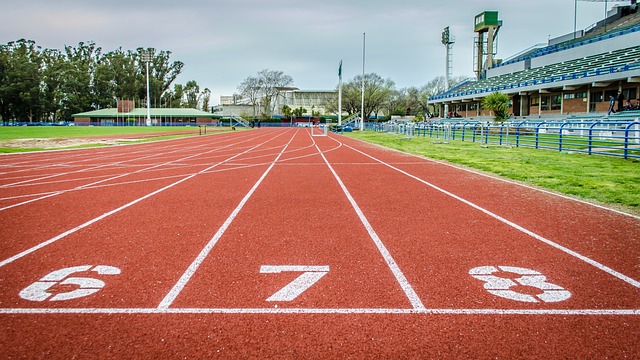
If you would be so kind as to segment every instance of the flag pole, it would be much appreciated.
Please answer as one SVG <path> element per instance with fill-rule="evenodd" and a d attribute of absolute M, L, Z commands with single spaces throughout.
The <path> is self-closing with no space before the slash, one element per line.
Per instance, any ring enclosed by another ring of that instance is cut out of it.
<path fill-rule="evenodd" d="M 339 74 L 339 85 L 338 104 L 338 126 L 342 126 L 342 59 L 340 62 L 338 76 Z"/>

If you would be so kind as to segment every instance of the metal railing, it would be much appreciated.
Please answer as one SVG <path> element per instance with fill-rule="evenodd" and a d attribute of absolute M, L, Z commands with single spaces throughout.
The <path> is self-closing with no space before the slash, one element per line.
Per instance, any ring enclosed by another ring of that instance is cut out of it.
<path fill-rule="evenodd" d="M 368 124 L 368 130 L 404 135 L 409 138 L 416 136 L 430 137 L 444 141 L 455 140 L 472 142 L 488 145 L 494 145 L 548 149 L 557 151 L 586 153 L 621 157 L 625 159 L 634 158 L 640 159 L 640 124 L 639 117 L 629 121 L 615 120 L 602 120 L 544 121 L 538 122 L 528 121 L 499 123 L 466 121 L 462 122 L 397 123 Z"/>

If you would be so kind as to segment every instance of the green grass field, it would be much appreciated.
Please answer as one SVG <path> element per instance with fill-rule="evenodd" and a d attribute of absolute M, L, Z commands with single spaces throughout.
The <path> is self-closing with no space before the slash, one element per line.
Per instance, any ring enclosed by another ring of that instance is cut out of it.
<path fill-rule="evenodd" d="M 582 199 L 611 206 L 640 216 L 640 161 L 631 159 L 625 160 L 621 158 L 527 148 L 492 145 L 483 148 L 477 143 L 452 141 L 447 144 L 439 144 L 440 140 L 427 137 L 414 137 L 408 141 L 404 136 L 367 131 L 349 133 L 352 137 L 402 151 L 462 165 L 533 185 Z"/>
<path fill-rule="evenodd" d="M 198 126 L 174 127 L 145 127 L 141 126 L 121 127 L 99 126 L 96 127 L 90 126 L 69 127 L 65 126 L 26 126 L 16 127 L 13 126 L 9 127 L 0 127 L 0 153 L 11 153 L 33 151 L 39 151 L 53 149 L 62 149 L 96 147 L 106 145 L 97 143 L 63 147 L 15 147 L 20 145 L 9 146 L 6 142 L 17 140 L 34 139 L 64 139 L 81 138 L 104 137 L 139 135 L 141 136 L 134 141 L 128 140 L 127 143 L 136 142 L 145 142 L 199 135 L 201 130 Z M 231 131 L 230 127 L 207 127 L 207 134 Z"/>

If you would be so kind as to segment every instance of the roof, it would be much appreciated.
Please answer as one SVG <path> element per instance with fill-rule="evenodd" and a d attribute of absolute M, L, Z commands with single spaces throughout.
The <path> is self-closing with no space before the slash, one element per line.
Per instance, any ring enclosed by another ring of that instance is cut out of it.
<path fill-rule="evenodd" d="M 208 112 L 190 108 L 150 108 L 150 115 L 153 117 L 165 117 L 188 118 L 219 118 L 219 116 Z M 107 108 L 81 113 L 73 114 L 72 117 L 108 118 L 125 117 L 146 117 L 147 113 L 147 108 L 135 108 L 129 112 L 118 112 L 116 108 Z"/>

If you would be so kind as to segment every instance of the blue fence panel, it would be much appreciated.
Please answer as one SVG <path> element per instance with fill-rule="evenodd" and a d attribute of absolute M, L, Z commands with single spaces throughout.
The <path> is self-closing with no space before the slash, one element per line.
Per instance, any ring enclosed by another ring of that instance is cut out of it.
<path fill-rule="evenodd" d="M 633 112 L 633 117 L 628 120 L 619 119 L 611 120 L 603 120 L 595 119 L 585 116 L 582 120 L 578 117 L 562 121 L 531 121 L 496 123 L 472 121 L 440 121 L 414 124 L 400 124 L 382 123 L 368 126 L 371 130 L 388 132 L 403 135 L 427 136 L 438 139 L 467 141 L 485 144 L 491 144 L 554 150 L 564 152 L 574 152 L 640 159 L 640 124 L 639 117 Z"/>

